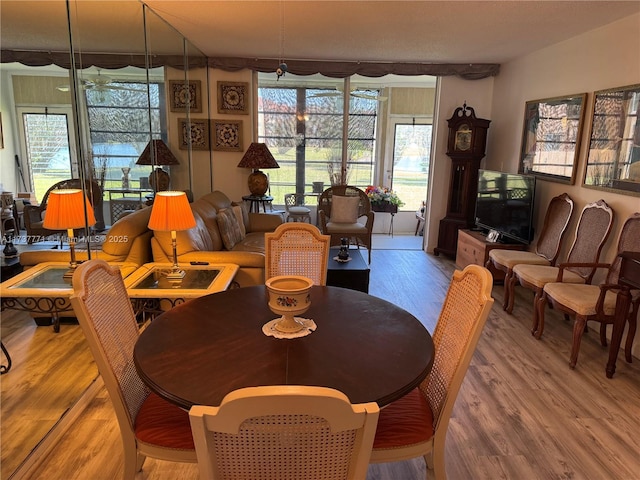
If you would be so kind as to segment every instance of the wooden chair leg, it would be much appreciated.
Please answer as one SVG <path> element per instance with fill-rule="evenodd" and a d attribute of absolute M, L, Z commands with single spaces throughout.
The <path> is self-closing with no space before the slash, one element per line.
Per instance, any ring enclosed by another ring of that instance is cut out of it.
<path fill-rule="evenodd" d="M 504 289 L 503 310 L 507 312 L 508 309 L 510 293 L 510 281 L 513 275 L 512 271 L 510 268 L 505 275 L 504 282 Z"/>
<path fill-rule="evenodd" d="M 570 368 L 574 369 L 577 362 L 578 355 L 581 343 L 582 336 L 583 336 L 586 324 L 586 319 L 582 316 L 576 314 L 576 318 L 574 322 L 573 333 L 573 340 L 572 347 L 570 355 Z"/>
<path fill-rule="evenodd" d="M 515 288 L 519 282 L 518 278 L 512 273 L 509 283 L 509 292 L 507 309 L 507 313 L 512 314 L 514 305 L 515 297 Z"/>
<path fill-rule="evenodd" d="M 608 346 L 607 345 L 606 330 L 607 324 L 605 323 L 601 323 L 600 328 L 600 337 L 601 345 L 604 347 Z"/>
<path fill-rule="evenodd" d="M 634 304 L 631 315 L 628 319 L 629 328 L 628 329 L 627 336 L 625 344 L 625 359 L 628 363 L 632 363 L 632 356 L 631 351 L 635 336 L 637 327 L 637 322 L 638 314 L 640 310 L 640 300 Z"/>
<path fill-rule="evenodd" d="M 534 297 L 534 321 L 531 332 L 536 339 L 540 339 L 544 329 L 544 324 L 545 310 L 547 302 L 547 298 L 543 290 L 541 294 L 536 300 Z"/>

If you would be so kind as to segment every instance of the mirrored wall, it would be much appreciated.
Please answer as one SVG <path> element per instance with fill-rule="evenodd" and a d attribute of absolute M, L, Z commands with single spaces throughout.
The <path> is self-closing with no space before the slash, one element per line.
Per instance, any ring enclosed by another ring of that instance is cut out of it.
<path fill-rule="evenodd" d="M 35 191 L 39 197 L 58 180 L 73 178 L 85 179 L 102 190 L 104 227 L 98 224 L 94 229 L 105 231 L 116 219 L 111 217 L 110 200 L 135 193 L 152 202 L 156 187 L 152 173 L 159 167 L 169 176 L 169 189 L 192 190 L 194 160 L 191 145 L 179 146 L 181 119 L 209 118 L 206 58 L 196 47 L 141 2 L 50 0 L 30 2 L 28 9 L 19 1 L 2 1 L 3 78 L 11 78 L 11 82 L 2 82 L 3 98 L 13 98 L 12 108 L 3 108 L 3 122 L 17 129 L 19 173 L 16 190 Z M 37 327 L 23 353 L 13 357 L 14 363 L 30 361 L 26 356 L 45 348 L 54 348 L 56 360 L 30 363 L 29 379 L 17 378 L 18 368 L 7 374 L 2 383 L 2 479 L 19 478 L 33 457 L 33 450 L 64 417 L 96 378 L 97 372 L 83 339 L 72 341 L 63 326 L 59 335 L 47 327 Z M 164 141 L 175 160 L 168 165 L 159 162 L 154 139 Z M 46 20 L 46 28 L 36 35 L 27 35 L 21 26 L 33 22 L 36 15 Z M 209 151 L 198 153 L 198 175 L 211 177 Z M 31 139 L 45 140 L 49 148 L 45 158 L 27 150 L 34 145 Z M 116 24 L 104 21 L 115 8 L 121 21 Z M 52 135 L 52 127 L 66 129 L 68 135 Z M 24 313 L 24 320 L 33 331 L 33 321 Z M 143 153 L 148 146 L 151 153 L 145 161 Z M 12 89 L 11 95 L 4 96 L 5 88 Z"/>

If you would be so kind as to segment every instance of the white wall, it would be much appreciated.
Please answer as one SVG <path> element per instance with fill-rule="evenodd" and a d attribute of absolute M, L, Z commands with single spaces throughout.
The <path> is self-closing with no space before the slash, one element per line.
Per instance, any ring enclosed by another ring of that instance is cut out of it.
<path fill-rule="evenodd" d="M 618 234 L 622 224 L 629 215 L 640 210 L 640 198 L 583 187 L 584 169 L 588 152 L 594 91 L 640 83 L 640 14 L 636 14 L 606 26 L 538 51 L 503 65 L 494 83 L 494 93 L 486 161 L 487 168 L 517 173 L 523 122 L 525 101 L 576 94 L 588 92 L 587 114 L 582 136 L 575 185 L 546 181 L 537 181 L 536 202 L 537 231 L 539 231 L 544 213 L 551 198 L 566 191 L 574 200 L 577 213 L 588 203 L 602 198 L 614 209 L 616 217 L 612 232 L 602 252 L 601 259 L 608 262 L 614 258 L 617 247 Z M 560 259 L 565 257 L 573 236 L 578 215 L 574 215 L 574 219 L 569 226 L 568 238 L 560 254 Z M 640 356 L 640 340 L 636 337 L 634 356 Z M 600 283 L 602 274 L 594 279 L 596 283 Z"/>

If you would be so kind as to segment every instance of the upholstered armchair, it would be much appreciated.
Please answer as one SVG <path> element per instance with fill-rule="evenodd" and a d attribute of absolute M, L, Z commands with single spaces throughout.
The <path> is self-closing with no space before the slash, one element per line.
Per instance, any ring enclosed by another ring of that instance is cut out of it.
<path fill-rule="evenodd" d="M 331 187 L 325 190 L 318 199 L 318 211 L 320 227 L 323 234 L 330 235 L 331 239 L 331 245 L 340 245 L 342 237 L 346 237 L 355 241 L 358 248 L 362 245 L 368 249 L 368 260 L 370 264 L 371 258 L 372 232 L 374 220 L 374 213 L 371 209 L 370 200 L 364 191 L 354 186 L 342 185 Z"/>
<path fill-rule="evenodd" d="M 39 205 L 24 205 L 23 216 L 28 243 L 30 244 L 39 239 L 60 233 L 64 233 L 61 231 L 55 231 L 44 228 L 43 224 L 46 211 L 48 198 L 51 191 L 55 189 L 74 189 L 81 188 L 81 179 L 70 179 L 57 182 L 48 189 Z M 103 230 L 105 226 L 104 222 L 102 190 L 95 180 L 85 180 L 85 186 L 88 197 L 93 206 L 96 219 L 95 229 L 99 231 Z"/>

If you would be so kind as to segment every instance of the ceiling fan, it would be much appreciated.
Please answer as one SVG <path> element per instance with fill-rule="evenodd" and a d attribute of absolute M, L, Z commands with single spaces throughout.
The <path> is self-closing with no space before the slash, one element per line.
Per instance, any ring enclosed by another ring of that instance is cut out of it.
<path fill-rule="evenodd" d="M 113 80 L 109 77 L 101 74 L 99 69 L 98 74 L 94 76 L 85 79 L 81 79 L 82 88 L 86 90 L 104 91 L 109 90 L 120 90 L 140 92 L 145 92 L 143 88 L 137 89 L 112 84 Z M 71 89 L 69 85 L 63 85 L 56 87 L 60 91 L 67 92 Z"/>
<path fill-rule="evenodd" d="M 388 97 L 377 94 L 369 93 L 367 92 L 375 92 L 378 90 L 365 88 L 352 87 L 350 90 L 350 96 L 372 100 L 382 101 L 386 101 Z M 311 95 L 311 97 L 339 97 L 343 95 L 343 86 L 336 86 L 336 91 L 319 93 L 317 94 Z"/>

